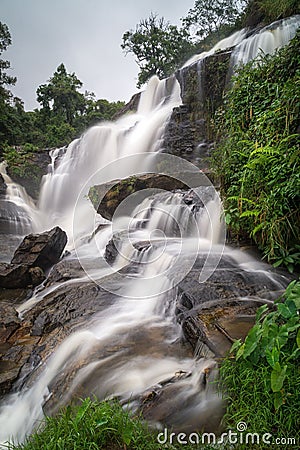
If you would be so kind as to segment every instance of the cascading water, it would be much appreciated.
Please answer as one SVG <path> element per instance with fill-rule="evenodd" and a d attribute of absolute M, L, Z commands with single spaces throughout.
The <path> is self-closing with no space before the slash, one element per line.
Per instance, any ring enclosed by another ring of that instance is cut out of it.
<path fill-rule="evenodd" d="M 166 404 L 172 399 L 172 408 L 167 416 L 154 415 L 150 420 L 171 425 L 180 430 L 217 428 L 222 414 L 222 401 L 214 389 L 203 382 L 203 375 L 210 371 L 214 380 L 217 372 L 215 360 L 188 356 L 180 343 L 181 328 L 175 319 L 176 300 L 180 297 L 176 286 L 193 267 L 200 253 L 204 258 L 197 282 L 202 284 L 217 267 L 224 249 L 224 228 L 220 221 L 221 205 L 218 195 L 206 195 L 212 186 L 192 190 L 188 195 L 197 196 L 200 200 L 198 204 L 179 191 L 172 193 L 153 192 L 145 198 L 127 215 L 119 216 L 110 224 L 96 214 L 86 197 L 92 185 L 152 170 L 156 154 L 160 151 L 165 125 L 173 109 L 181 103 L 179 85 L 174 77 L 161 81 L 153 77 L 141 97 L 137 113 L 125 116 L 113 123 L 106 123 L 92 128 L 70 145 L 63 156 L 56 163 L 57 152 L 52 155 L 52 168 L 43 180 L 37 219 L 34 204 L 27 214 L 41 230 L 59 224 L 68 232 L 70 254 L 66 260 L 79 259 L 84 272 L 64 284 L 59 282 L 41 289 L 27 302 L 18 308 L 19 314 L 24 314 L 48 296 L 59 295 L 65 287 L 87 286 L 92 280 L 96 288 L 111 292 L 110 302 L 62 342 L 51 356 L 37 367 L 37 375 L 33 374 L 24 381 L 22 389 L 5 398 L 0 408 L 0 443 L 10 439 L 22 441 L 43 416 L 43 409 L 52 412 L 75 396 L 97 395 L 100 399 L 116 395 L 136 409 L 139 396 L 147 389 L 173 377 L 175 373 L 184 374 L 175 385 L 166 385 Z M 230 253 L 236 268 L 250 274 L 259 273 L 262 281 L 274 291 L 282 289 L 288 282 L 284 277 L 269 275 L 267 267 L 237 250 L 233 253 L 226 249 L 225 254 Z M 102 259 L 106 245 L 110 238 L 123 233 L 115 262 L 110 266 Z M 211 52 L 240 43 L 247 36 L 244 30 L 217 45 L 212 51 L 195 57 L 189 64 L 201 60 Z M 98 223 L 108 224 L 102 230 L 88 239 Z M 26 207 L 31 203 L 27 197 Z"/>
<path fill-rule="evenodd" d="M 258 32 L 244 39 L 239 43 L 235 47 L 232 54 L 231 63 L 232 67 L 247 63 L 260 55 L 269 54 L 273 54 L 278 49 L 288 44 L 291 39 L 295 36 L 296 32 L 300 25 L 300 15 L 297 15 L 290 18 L 281 20 L 263 28 Z"/>
<path fill-rule="evenodd" d="M 86 198 L 90 186 L 98 182 L 93 176 L 99 168 L 108 167 L 102 182 L 125 177 L 147 168 L 147 161 L 144 154 L 158 151 L 166 122 L 173 108 L 181 103 L 179 87 L 175 77 L 165 80 L 159 81 L 157 77 L 153 77 L 149 83 L 147 89 L 141 96 L 139 107 L 137 113 L 125 116 L 114 123 L 107 122 L 91 128 L 79 139 L 71 143 L 56 170 L 45 177 L 42 185 L 39 203 L 40 212 L 46 219 L 46 224 L 59 224 L 67 231 L 69 238 L 73 235 L 73 211 L 76 200 L 81 203 L 82 214 L 81 223 L 77 224 L 78 233 L 90 233 L 91 229 L 84 227 L 91 222 L 87 219 L 94 216 L 93 208 Z M 119 166 L 117 172 L 115 166 L 111 172 L 108 164 L 118 159 L 134 154 L 140 154 L 141 158 L 137 160 L 139 167 L 127 166 L 125 160 L 123 167 Z"/>
<path fill-rule="evenodd" d="M 6 171 L 7 163 L 3 161 L 0 165 L 0 172 L 6 185 L 5 208 L 1 209 L 0 221 L 2 226 L 6 223 L 6 231 L 13 234 L 23 235 L 32 231 L 36 231 L 39 227 L 39 213 L 33 201 L 22 186 L 14 182 L 8 175 Z"/>

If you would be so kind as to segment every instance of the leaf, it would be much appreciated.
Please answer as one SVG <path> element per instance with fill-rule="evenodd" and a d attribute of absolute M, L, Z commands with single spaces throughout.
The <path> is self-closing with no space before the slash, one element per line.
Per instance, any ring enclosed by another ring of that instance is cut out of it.
<path fill-rule="evenodd" d="M 90 399 L 88 399 L 88 398 L 84 400 L 78 411 L 74 421 L 77 425 L 80 421 L 84 416 L 87 411 L 90 407 L 91 406 Z"/>
<path fill-rule="evenodd" d="M 232 353 L 241 346 L 241 340 L 239 339 L 237 340 L 235 340 L 231 347 L 230 352 L 231 353 Z"/>
<path fill-rule="evenodd" d="M 297 334 L 296 340 L 298 348 L 300 348 L 300 329 L 299 327 Z"/>
<path fill-rule="evenodd" d="M 248 210 L 240 214 L 240 218 L 245 217 L 249 217 L 253 216 L 257 217 L 260 213 L 260 211 L 256 210 L 252 211 Z"/>
<path fill-rule="evenodd" d="M 260 306 L 257 311 L 256 314 L 256 322 L 260 321 L 260 320 L 264 314 L 268 309 L 268 305 L 267 304 L 263 304 L 265 305 Z"/>
<path fill-rule="evenodd" d="M 244 359 L 245 359 L 257 348 L 260 338 L 262 334 L 262 330 L 260 324 L 255 324 L 249 332 L 245 340 L 244 346 L 245 344 L 243 355 Z"/>
<path fill-rule="evenodd" d="M 276 268 L 280 266 L 283 262 L 284 260 L 285 259 L 282 258 L 278 259 L 274 264 L 273 262 L 273 267 Z"/>
<path fill-rule="evenodd" d="M 236 360 L 237 360 L 243 355 L 244 351 L 245 344 L 243 343 L 239 349 L 236 355 Z"/>
<path fill-rule="evenodd" d="M 281 392 L 277 392 L 275 393 L 274 394 L 274 406 L 277 411 L 284 403 L 284 399 L 283 396 Z"/>
<path fill-rule="evenodd" d="M 259 224 L 252 230 L 250 236 L 251 234 L 251 237 L 255 236 L 256 233 L 262 229 L 265 225 L 265 224 L 266 223 L 262 222 Z"/>
<path fill-rule="evenodd" d="M 269 349 L 266 349 L 265 353 L 267 361 L 272 368 L 274 368 L 279 361 L 279 358 L 280 354 L 277 348 L 275 347 L 274 346 L 271 352 Z"/>
<path fill-rule="evenodd" d="M 289 319 L 293 314 L 290 310 L 285 304 L 279 303 L 278 305 L 277 303 L 277 308 L 283 318 L 284 317 L 285 319 Z"/>
<path fill-rule="evenodd" d="M 285 302 L 285 304 L 291 312 L 292 316 L 296 316 L 297 314 L 297 306 L 294 300 L 290 299 L 287 299 Z"/>
<path fill-rule="evenodd" d="M 279 392 L 282 388 L 284 380 L 286 376 L 287 365 L 285 365 L 282 369 L 278 363 L 275 364 L 275 369 L 272 370 L 271 375 L 271 388 L 273 392 Z"/>

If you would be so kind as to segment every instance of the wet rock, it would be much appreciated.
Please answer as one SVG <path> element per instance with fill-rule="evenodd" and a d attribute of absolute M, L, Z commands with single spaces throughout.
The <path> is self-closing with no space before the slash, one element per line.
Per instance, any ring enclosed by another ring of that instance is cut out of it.
<path fill-rule="evenodd" d="M 34 275 L 35 271 L 34 270 L 32 279 L 31 272 L 31 267 L 25 264 L 14 264 L 0 263 L 0 287 L 3 288 L 9 289 L 24 288 L 35 283 L 32 282 L 37 280 L 36 276 Z M 44 277 L 41 278 L 44 279 Z"/>
<path fill-rule="evenodd" d="M 14 289 L 10 288 L 6 289 L 4 288 L 0 288 L 0 302 L 4 301 L 12 305 L 17 305 L 30 298 L 31 297 L 33 292 L 31 288 L 27 287 L 28 288 L 20 288 Z"/>
<path fill-rule="evenodd" d="M 173 377 L 161 381 L 138 396 L 130 399 L 135 405 L 144 418 L 152 423 L 159 424 L 160 428 L 169 427 L 178 432 L 212 431 L 216 432 L 219 428 L 224 406 L 221 401 L 215 394 L 212 387 L 217 377 L 217 362 L 210 360 L 196 362 L 194 370 L 190 372 L 178 370 Z M 200 415 L 196 411 L 201 401 L 206 403 L 206 407 Z M 126 403 L 125 399 L 122 403 Z"/>
<path fill-rule="evenodd" d="M 67 242 L 67 234 L 57 226 L 49 231 L 39 234 L 31 234 L 25 237 L 15 252 L 11 262 L 13 264 L 25 264 L 31 267 L 39 267 L 45 271 L 58 262 L 64 248 Z"/>
<path fill-rule="evenodd" d="M 153 173 L 155 174 L 148 174 L 136 176 L 131 176 L 122 180 L 115 180 L 107 184 L 93 186 L 89 192 L 89 197 L 94 207 L 97 211 L 103 217 L 108 220 L 111 220 L 117 207 L 130 195 L 136 192 L 147 189 L 159 189 L 168 191 L 172 191 L 178 189 L 186 189 L 187 185 L 180 180 L 167 175 L 159 174 Z M 127 208 L 127 213 L 130 213 Z"/>
<path fill-rule="evenodd" d="M 0 334 L 4 342 L 0 346 L 0 396 L 23 385 L 25 381 L 29 379 L 33 381 L 39 372 L 32 370 L 48 358 L 62 341 L 76 329 L 84 326 L 94 314 L 103 310 L 110 306 L 116 297 L 92 282 L 78 282 L 70 285 L 64 283 L 46 295 L 35 305 L 24 314 L 21 321 L 14 308 L 6 303 L 0 303 L 0 314 L 3 318 L 0 324 Z M 110 281 L 115 285 L 114 278 Z"/>
<path fill-rule="evenodd" d="M 79 278 L 84 275 L 84 271 L 80 263 L 77 259 L 72 259 L 66 258 L 68 259 L 63 259 L 53 266 L 49 274 L 45 283 L 46 287 L 50 286 L 56 283 L 61 283 L 67 281 L 71 279 Z"/>
<path fill-rule="evenodd" d="M 141 94 L 140 92 L 133 95 L 128 103 L 122 108 L 113 116 L 112 120 L 116 120 L 124 115 L 129 113 L 136 112 L 138 108 L 139 101 L 140 101 Z"/>
<path fill-rule="evenodd" d="M 4 180 L 2 175 L 0 173 L 0 198 L 5 198 L 7 186 Z"/>
<path fill-rule="evenodd" d="M 20 206 L 10 201 L 0 198 L 0 234 L 15 235 L 23 235 L 31 230 L 31 219 L 27 212 Z"/>
<path fill-rule="evenodd" d="M 229 350 L 235 339 L 243 339 L 255 322 L 255 315 L 258 307 L 265 303 L 272 304 L 272 300 L 278 297 L 281 292 L 274 291 L 274 280 L 261 270 L 259 272 L 242 270 L 230 256 L 225 254 L 218 263 L 218 256 L 210 255 L 211 275 L 204 283 L 199 282 L 199 275 L 203 267 L 206 256 L 198 256 L 193 268 L 181 282 L 178 287 L 180 294 L 176 309 L 177 320 L 181 323 L 184 335 L 192 347 L 195 355 L 205 357 L 223 357 Z"/>
<path fill-rule="evenodd" d="M 4 302 L 0 302 L 0 343 L 6 342 L 13 333 L 19 328 L 20 324 L 20 319 L 18 318 L 18 314 L 15 308 L 8 303 Z"/>

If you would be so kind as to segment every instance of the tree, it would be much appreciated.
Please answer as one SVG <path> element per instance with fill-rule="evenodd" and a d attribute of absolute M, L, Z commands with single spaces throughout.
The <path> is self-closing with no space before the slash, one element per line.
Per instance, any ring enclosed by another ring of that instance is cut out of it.
<path fill-rule="evenodd" d="M 49 116 L 51 109 L 56 116 L 59 116 L 69 124 L 71 125 L 78 114 L 83 114 L 86 104 L 84 95 L 77 90 L 82 86 L 82 82 L 76 77 L 75 73 L 68 74 L 64 65 L 65 64 L 60 64 L 56 71 L 46 84 L 39 86 L 37 90 L 37 100 L 41 105 L 44 110 Z"/>
<path fill-rule="evenodd" d="M 137 57 L 136 61 L 140 69 L 137 86 L 138 88 L 145 83 L 152 75 L 156 75 L 162 78 L 170 75 L 178 65 L 184 61 L 191 53 L 192 45 L 188 32 L 183 29 L 179 29 L 175 26 L 170 24 L 156 14 L 151 13 L 149 18 L 141 20 L 135 30 L 130 30 L 124 33 L 121 46 L 125 54 L 132 53 Z"/>
<path fill-rule="evenodd" d="M 7 86 L 14 85 L 17 81 L 16 77 L 11 76 L 6 73 L 6 69 L 10 69 L 10 62 L 1 58 L 0 59 L 0 153 L 2 153 L 5 142 L 10 143 L 14 141 L 19 142 L 22 131 L 21 117 L 24 111 L 22 101 L 12 95 Z M 2 54 L 12 42 L 10 33 L 7 25 L 1 22 L 0 23 L 0 58 Z"/>
<path fill-rule="evenodd" d="M 183 26 L 190 30 L 192 29 L 193 33 L 200 38 L 204 38 L 210 34 L 215 33 L 219 33 L 224 26 L 233 25 L 240 16 L 244 8 L 248 2 L 245 0 L 241 0 L 234 2 L 231 0 L 196 0 L 194 7 L 189 10 L 187 16 L 182 19 Z"/>
<path fill-rule="evenodd" d="M 14 85 L 17 81 L 16 77 L 12 77 L 4 71 L 10 68 L 10 62 L 1 58 L 0 61 L 0 95 L 2 99 L 4 97 L 9 98 L 10 94 L 4 86 L 7 85 Z M 10 33 L 8 28 L 6 24 L 0 22 L 0 57 L 2 54 L 12 42 Z"/>

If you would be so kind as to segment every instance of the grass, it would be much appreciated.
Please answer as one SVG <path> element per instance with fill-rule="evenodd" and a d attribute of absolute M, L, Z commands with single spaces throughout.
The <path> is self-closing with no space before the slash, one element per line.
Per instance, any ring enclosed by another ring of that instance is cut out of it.
<path fill-rule="evenodd" d="M 68 406 L 62 410 L 59 414 L 54 417 L 46 417 L 45 421 L 36 432 L 29 437 L 26 442 L 18 446 L 11 445 L 10 449 L 39 450 L 43 449 L 52 450 L 77 450 L 107 449 L 111 450 L 124 449 L 147 449 L 151 450 L 157 448 L 155 438 L 150 432 L 142 421 L 133 419 L 128 412 L 123 410 L 119 403 L 115 402 L 105 401 L 101 402 L 87 398 L 80 403 L 82 404 L 75 406 Z"/>
<path fill-rule="evenodd" d="M 209 450 L 214 448 L 210 445 L 200 446 L 189 444 L 179 444 L 174 437 L 171 445 L 169 437 L 172 431 L 168 429 L 168 439 L 166 443 L 159 443 L 157 437 L 161 430 L 152 430 L 138 417 L 134 417 L 116 401 L 100 401 L 87 398 L 78 405 L 68 406 L 60 411 L 55 417 L 46 417 L 44 422 L 38 428 L 23 444 L 8 444 L 7 448 L 11 450 L 96 450 L 102 449 L 109 450 L 142 450 L 177 449 L 184 448 L 188 450 L 203 449 Z"/>

